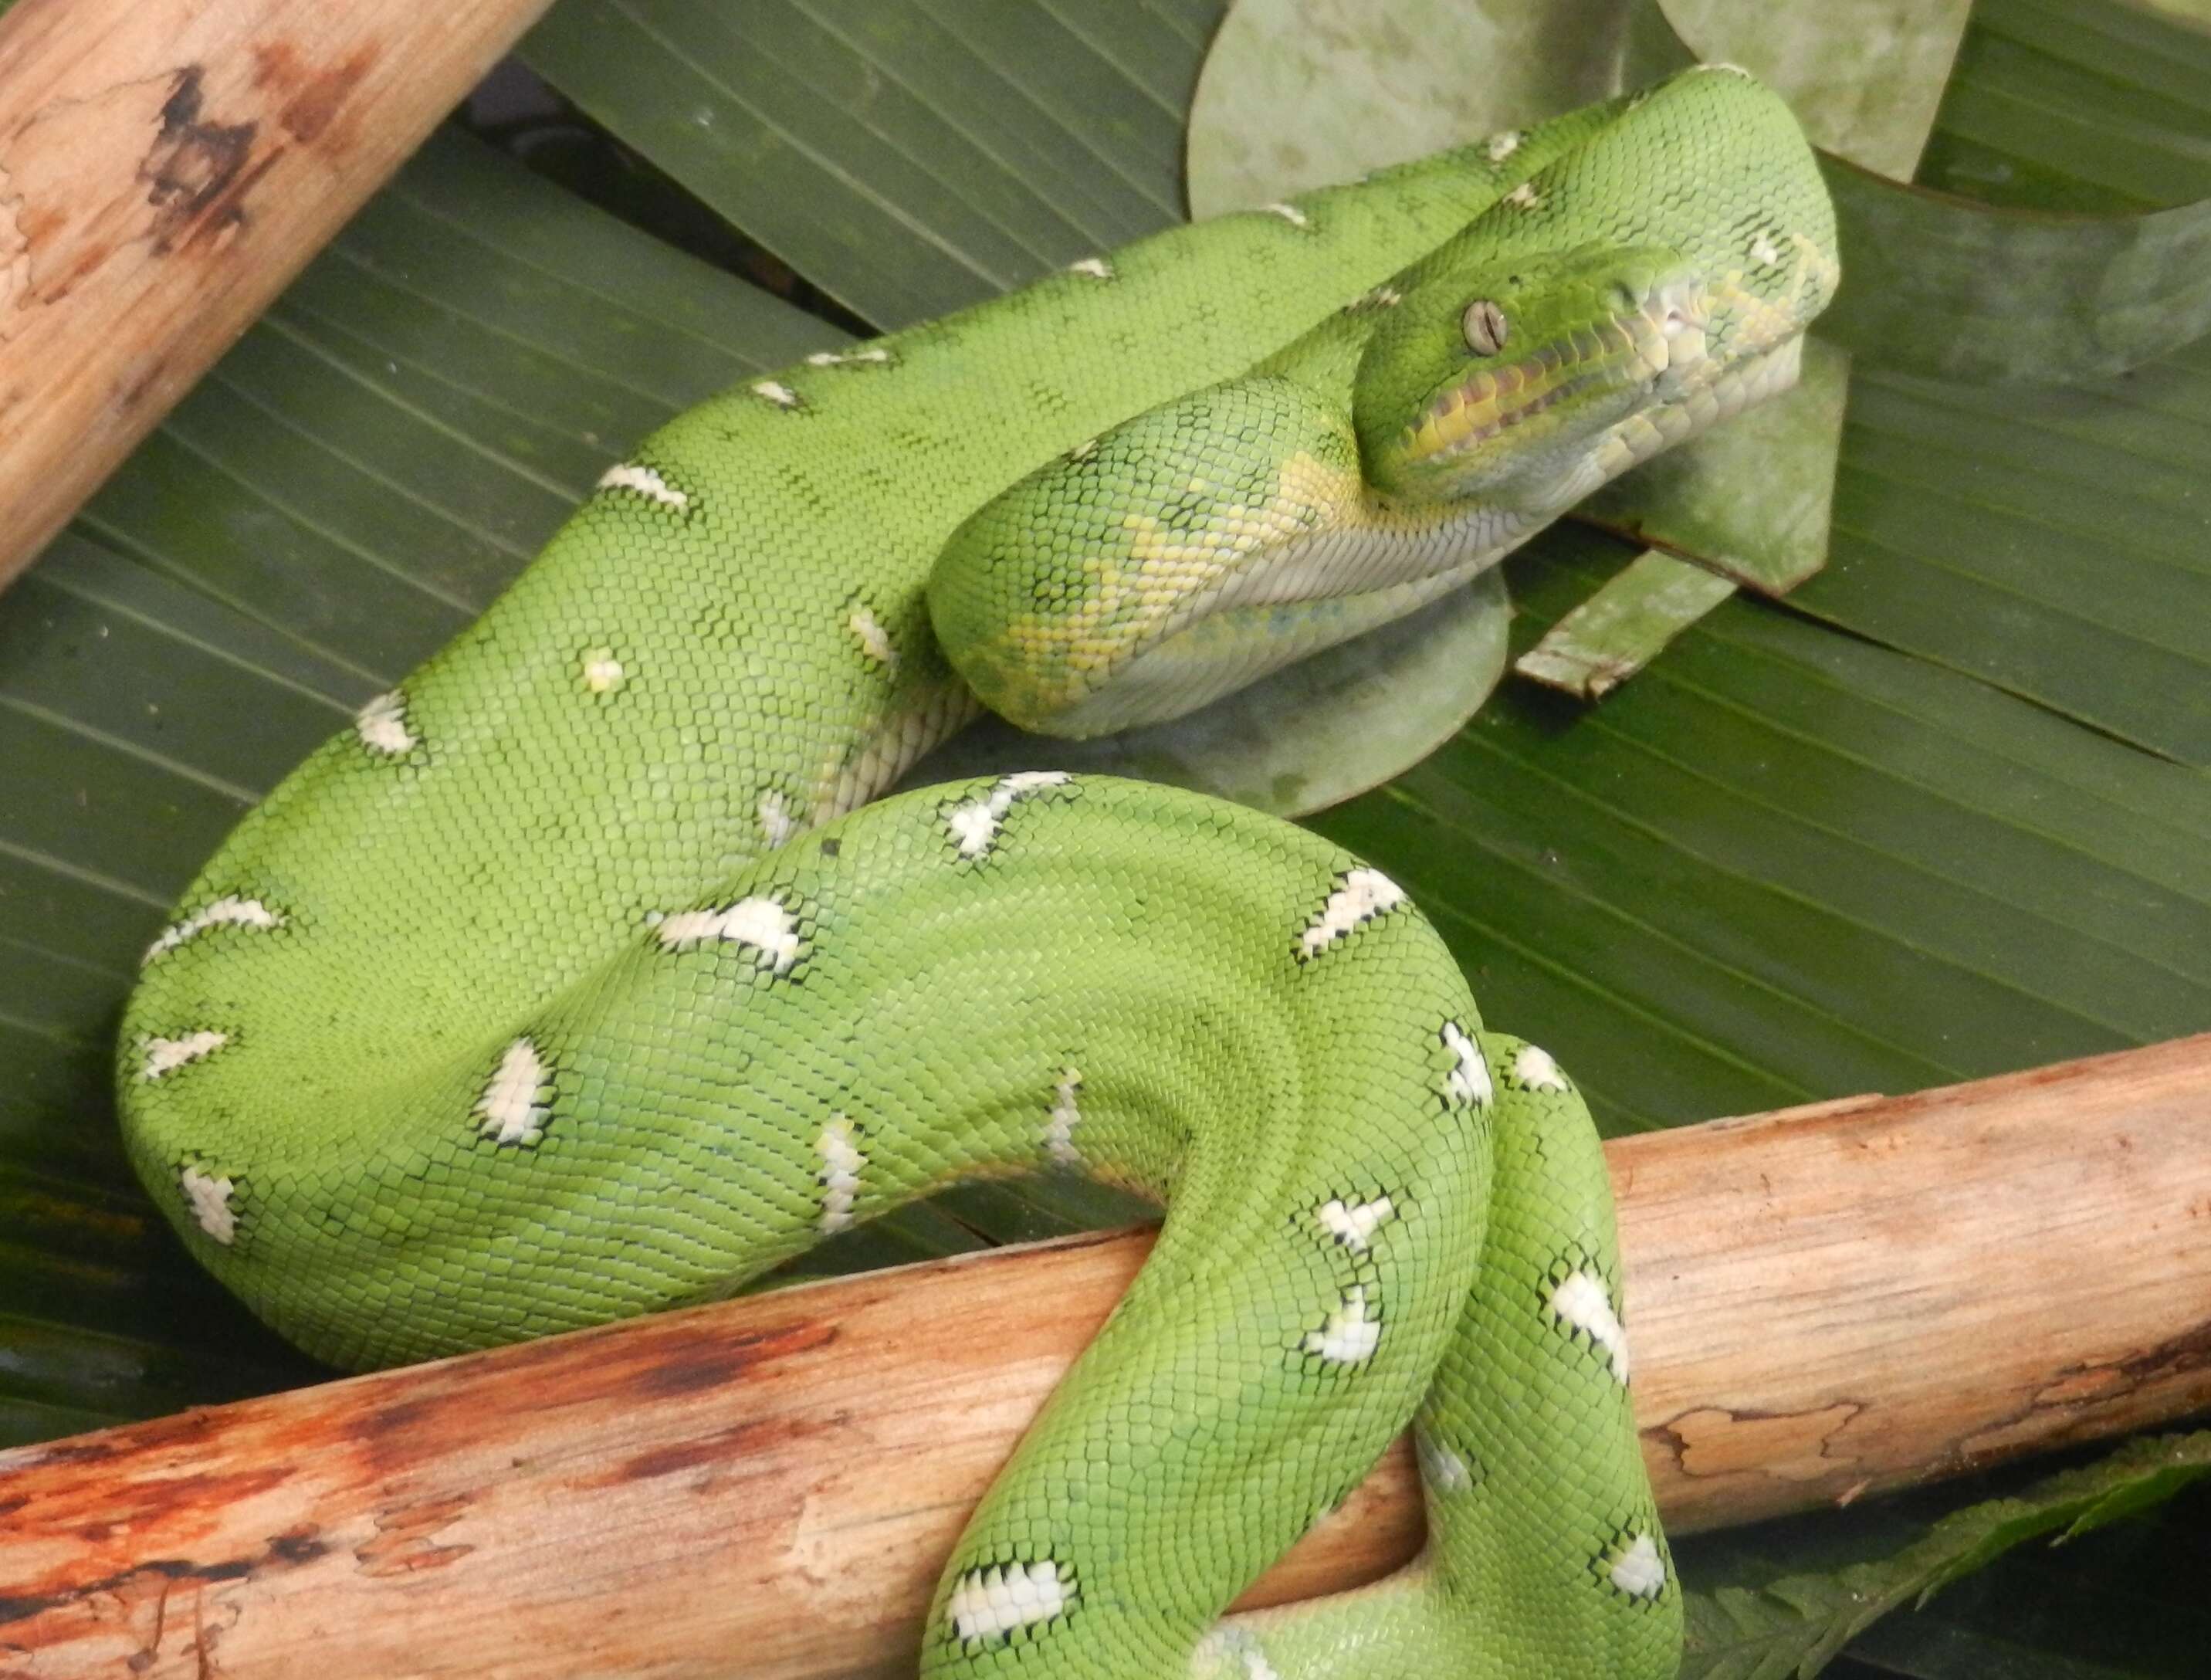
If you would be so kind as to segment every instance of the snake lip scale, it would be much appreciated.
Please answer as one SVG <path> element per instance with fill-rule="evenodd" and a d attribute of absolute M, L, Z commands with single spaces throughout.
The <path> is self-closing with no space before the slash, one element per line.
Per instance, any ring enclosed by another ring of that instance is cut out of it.
<path fill-rule="evenodd" d="M 609 468 L 571 521 L 484 616 L 303 763 L 223 844 L 149 949 L 124 1021 L 116 1077 L 130 1159 L 194 1255 L 287 1337 L 349 1367 L 415 1361 L 720 1295 L 818 1241 L 962 1179 L 1080 1173 L 1142 1191 L 1167 1208 L 1152 1258 L 978 1509 L 946 1565 L 920 1652 L 924 1675 L 1060 1680 L 1315 1680 L 1330 1675 L 1671 1680 L 1681 1604 L 1632 1428 L 1626 1307 L 1601 1149 L 1573 1083 L 1541 1048 L 1486 1028 L 1444 942 L 1388 875 L 1299 828 L 1192 791 L 1033 767 L 881 798 L 979 707 L 1070 737 L 1176 714 L 1455 590 L 1607 478 L 1785 385 L 1838 276 L 1832 214 L 1808 148 L 1783 102 L 1740 70 L 1711 70 L 1281 205 L 1158 234 L 946 319 L 754 379 L 678 417 Z M 1429 1545 L 1399 1576 L 1335 1598 L 1222 1619 L 1242 1587 L 1351 1488 L 1409 1421 L 1427 1495 Z"/>
<path fill-rule="evenodd" d="M 1643 295 L 1626 293 L 1616 312 L 1597 318 L 1577 343 L 1547 344 L 1530 356 L 1496 367 L 1478 367 L 1466 380 L 1451 385 L 1427 407 L 1408 434 L 1404 446 L 1427 465 L 1470 452 L 1558 403 L 1584 396 L 1608 375 L 1639 385 L 1665 401 L 1679 401 L 1708 365 L 1702 336 L 1705 302 L 1693 282 L 1676 276 Z M 1582 366 L 1573 353 L 1587 347 L 1613 353 L 1614 366 Z"/>

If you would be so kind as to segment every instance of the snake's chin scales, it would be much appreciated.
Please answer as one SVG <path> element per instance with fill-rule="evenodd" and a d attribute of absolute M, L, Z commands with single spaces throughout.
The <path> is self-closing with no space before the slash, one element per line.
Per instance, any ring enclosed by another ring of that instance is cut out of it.
<path fill-rule="evenodd" d="M 1193 792 L 1067 772 L 1047 743 L 1018 772 L 882 797 L 979 706 L 1070 736 L 1175 714 L 1453 591 L 1602 480 L 1781 386 L 1836 279 L 1832 219 L 1810 151 L 1783 103 L 1743 73 L 1691 72 L 1638 94 L 1330 190 L 1087 257 L 1017 294 L 869 345 L 821 351 L 687 412 L 610 465 L 572 521 L 474 628 L 375 699 L 237 828 L 150 946 L 118 1050 L 130 1158 L 194 1254 L 284 1336 L 348 1367 L 423 1360 L 718 1295 L 820 1240 L 968 1176 L 1080 1172 L 1158 1197 L 1172 1210 L 1154 1257 L 947 1561 L 920 1658 L 924 1675 L 1537 1676 L 1671 1680 L 1681 1609 L 1628 1411 L 1628 1318 L 1601 1152 L 1574 1083 L 1548 1054 L 1484 1027 L 1454 959 L 1399 882 L 1308 832 Z M 1222 1622 L 1239 1591 L 1413 1422 L 1432 1537 L 1407 1573 L 1353 1595 Z"/>

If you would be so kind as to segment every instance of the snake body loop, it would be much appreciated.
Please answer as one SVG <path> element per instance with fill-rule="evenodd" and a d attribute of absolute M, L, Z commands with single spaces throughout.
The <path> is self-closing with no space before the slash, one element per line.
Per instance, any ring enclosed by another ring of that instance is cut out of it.
<path fill-rule="evenodd" d="M 1680 1607 L 1629 1417 L 1620 1277 L 1601 1155 L 1572 1083 L 1540 1049 L 1486 1031 L 1447 950 L 1387 876 L 1299 830 L 1197 795 L 1042 769 L 869 802 L 978 704 L 1071 735 L 1175 712 L 1454 588 L 1608 476 L 1779 385 L 1835 278 L 1831 220 L 1808 149 L 1780 102 L 1739 72 L 1712 72 L 1271 209 L 1160 235 L 956 317 L 764 378 L 686 414 L 639 447 L 485 617 L 301 766 L 226 842 L 151 950 L 125 1020 L 118 1079 L 133 1162 L 196 1254 L 285 1336 L 340 1364 L 412 1361 L 714 1296 L 833 1233 L 966 1177 L 1084 1172 L 1154 1195 L 1169 1209 L 1155 1254 L 978 1512 L 946 1569 L 922 1658 L 930 1676 L 1671 1676 Z M 1351 1487 L 1408 1418 L 1418 1438 L 1433 1532 L 1420 1562 L 1390 1582 L 1317 1604 L 1221 1621 L 1245 1582 Z"/>

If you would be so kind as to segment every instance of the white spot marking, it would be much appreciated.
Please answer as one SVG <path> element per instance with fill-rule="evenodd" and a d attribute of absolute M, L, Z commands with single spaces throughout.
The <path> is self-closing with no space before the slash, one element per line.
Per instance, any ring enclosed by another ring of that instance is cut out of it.
<path fill-rule="evenodd" d="M 1532 1089 L 1562 1092 L 1568 1089 L 1567 1081 L 1554 1059 L 1548 1052 L 1534 1045 L 1525 1045 L 1516 1054 L 1513 1067 L 1514 1077 L 1523 1085 Z"/>
<path fill-rule="evenodd" d="M 1732 75 L 1748 79 L 1754 79 L 1752 72 L 1740 65 L 1727 61 L 1712 61 L 1692 67 L 1697 71 Z"/>
<path fill-rule="evenodd" d="M 1655 1598 L 1664 1590 L 1666 1577 L 1665 1568 L 1653 1537 L 1647 1534 L 1639 1534 L 1618 1555 L 1608 1574 L 1614 1587 L 1633 1598 Z"/>
<path fill-rule="evenodd" d="M 946 814 L 946 824 L 962 856 L 972 858 L 985 855 L 993 848 L 1000 825 L 1015 801 L 1032 791 L 1066 784 L 1071 778 L 1063 771 L 1035 771 L 1013 773 L 1001 779 L 987 797 L 962 804 Z"/>
<path fill-rule="evenodd" d="M 1319 1329 L 1308 1332 L 1303 1340 L 1304 1349 L 1335 1364 L 1360 1364 L 1372 1356 L 1378 1345 L 1382 1326 L 1379 1319 L 1369 1316 L 1364 1285 L 1353 1286 Z"/>
<path fill-rule="evenodd" d="M 148 963 L 213 927 L 228 925 L 268 930 L 284 925 L 285 917 L 257 900 L 232 895 L 221 897 L 165 930 L 146 951 L 141 963 Z"/>
<path fill-rule="evenodd" d="M 887 668 L 895 668 L 898 655 L 887 633 L 869 609 L 863 605 L 854 608 L 848 619 L 848 628 L 868 658 Z"/>
<path fill-rule="evenodd" d="M 1281 1680 L 1279 1671 L 1272 1666 L 1252 1636 L 1239 1628 L 1217 1628 L 1208 1633 L 1192 1650 L 1190 1671 L 1194 1680 Z"/>
<path fill-rule="evenodd" d="M 212 1177 L 195 1167 L 186 1166 L 180 1171 L 179 1186 L 191 1208 L 197 1224 L 214 1240 L 227 1246 L 232 1244 L 235 1238 L 236 1216 L 229 1203 L 235 1186 L 230 1177 Z"/>
<path fill-rule="evenodd" d="M 657 470 L 647 466 L 630 464 L 611 467 L 597 480 L 597 488 L 627 489 L 646 496 L 650 500 L 680 510 L 688 506 L 689 496 L 669 485 Z"/>
<path fill-rule="evenodd" d="M 1391 1198 L 1385 1195 L 1364 1203 L 1347 1204 L 1340 1198 L 1332 1199 L 1315 1210 L 1315 1216 L 1322 1228 L 1346 1246 L 1362 1252 L 1370 1247 L 1373 1233 L 1378 1226 L 1394 1216 L 1395 1210 Z"/>
<path fill-rule="evenodd" d="M 1754 237 L 1749 248 L 1749 254 L 1754 261 L 1763 265 L 1777 264 L 1781 259 L 1781 252 L 1766 233 L 1761 231 Z"/>
<path fill-rule="evenodd" d="M 406 724 L 406 699 L 402 690 L 395 689 L 371 699 L 355 717 L 355 730 L 360 739 L 372 749 L 389 755 L 400 755 L 412 750 L 419 743 Z"/>
<path fill-rule="evenodd" d="M 770 848 L 779 848 L 787 841 L 796 828 L 796 822 L 782 793 L 778 790 L 770 789 L 760 793 L 757 806 L 757 818 L 763 837 Z"/>
<path fill-rule="evenodd" d="M 1055 1562 L 1045 1560 L 972 1570 L 960 1579 L 947 1605 L 947 1614 L 957 1637 L 963 1641 L 986 1640 L 1059 1616 L 1068 1607 L 1069 1596 Z"/>
<path fill-rule="evenodd" d="M 1334 945 L 1360 925 L 1408 901 L 1403 889 L 1378 870 L 1365 866 L 1348 870 L 1342 885 L 1330 893 L 1319 912 L 1309 921 L 1299 939 L 1303 957 L 1310 961 Z"/>
<path fill-rule="evenodd" d="M 1493 1087 L 1487 1064 L 1479 1047 L 1457 1022 L 1446 1022 L 1440 1033 L 1443 1041 L 1457 1058 L 1457 1064 L 1449 1077 L 1449 1090 L 1455 1099 L 1485 1109 L 1493 1100 Z"/>
<path fill-rule="evenodd" d="M 810 354 L 804 360 L 809 365 L 819 367 L 859 365 L 885 364 L 893 360 L 890 351 L 880 347 L 869 347 L 845 352 L 821 351 Z"/>
<path fill-rule="evenodd" d="M 1101 280 L 1108 280 L 1114 277 L 1114 271 L 1104 258 L 1093 257 L 1079 260 L 1069 265 L 1069 272 Z"/>
<path fill-rule="evenodd" d="M 1067 459 L 1072 462 L 1078 462 L 1087 458 L 1096 452 L 1101 440 L 1099 437 L 1093 436 L 1076 445 L 1068 452 Z"/>
<path fill-rule="evenodd" d="M 1508 129 L 1489 136 L 1485 145 L 1485 153 L 1489 161 L 1500 163 L 1511 156 L 1520 147 L 1525 136 L 1520 130 Z"/>
<path fill-rule="evenodd" d="M 1081 1155 L 1073 1143 L 1073 1131 L 1081 1119 L 1077 1101 L 1081 1080 L 1079 1071 L 1072 1067 L 1065 1069 L 1055 1089 L 1055 1099 L 1044 1134 L 1044 1143 L 1047 1153 L 1058 1163 L 1071 1168 L 1081 1168 L 1083 1163 Z"/>
<path fill-rule="evenodd" d="M 541 1141 L 549 1109 L 538 1101 L 538 1093 L 544 1082 L 544 1061 L 531 1040 L 524 1035 L 510 1044 L 475 1107 L 481 1135 L 504 1145 L 534 1144 Z"/>
<path fill-rule="evenodd" d="M 1577 1271 L 1559 1284 L 1550 1295 L 1550 1311 L 1566 1324 L 1590 1336 L 1609 1356 L 1613 1375 L 1624 1386 L 1629 1380 L 1629 1352 L 1626 1332 L 1602 1280 L 1585 1271 Z"/>
<path fill-rule="evenodd" d="M 1302 229 L 1309 226 L 1308 217 L 1294 205 L 1286 203 L 1275 203 L 1262 207 L 1263 212 L 1281 217 L 1293 227 Z"/>
<path fill-rule="evenodd" d="M 722 907 L 688 911 L 665 915 L 656 927 L 656 935 L 664 948 L 677 949 L 717 940 L 749 946 L 755 951 L 757 966 L 785 974 L 797 963 L 802 947 L 797 917 L 775 898 L 757 895 Z"/>
<path fill-rule="evenodd" d="M 227 1033 L 203 1029 L 176 1039 L 149 1037 L 142 1041 L 143 1059 L 140 1078 L 148 1082 L 159 1080 L 180 1067 L 209 1056 L 229 1041 Z"/>
<path fill-rule="evenodd" d="M 1544 202 L 1543 197 L 1530 182 L 1523 182 L 1504 197 L 1504 202 L 1523 209 L 1534 209 L 1540 207 Z"/>
<path fill-rule="evenodd" d="M 1450 1447 L 1433 1439 L 1424 1430 L 1415 1430 L 1416 1453 L 1427 1485 L 1440 1493 L 1464 1492 L 1473 1486 L 1472 1471 L 1463 1458 Z"/>
<path fill-rule="evenodd" d="M 825 1236 L 849 1228 L 860 1184 L 859 1175 L 866 1163 L 866 1156 L 855 1142 L 855 1130 L 845 1116 L 838 1113 L 832 1118 L 818 1137 L 816 1148 L 825 1165 L 817 1177 L 822 1187 L 822 1205 L 817 1227 Z"/>
<path fill-rule="evenodd" d="M 1395 307 L 1402 301 L 1402 294 L 1391 286 L 1382 284 L 1377 286 L 1354 300 L 1353 307 L 1362 309 L 1378 309 Z"/>
<path fill-rule="evenodd" d="M 795 391 L 782 383 L 771 379 L 764 379 L 752 383 L 749 388 L 753 392 L 780 408 L 789 409 L 799 407 L 801 398 Z"/>
<path fill-rule="evenodd" d="M 591 693 L 603 694 L 620 688 L 627 679 L 626 670 L 611 648 L 602 646 L 587 650 L 582 657 L 582 675 L 585 686 Z"/>

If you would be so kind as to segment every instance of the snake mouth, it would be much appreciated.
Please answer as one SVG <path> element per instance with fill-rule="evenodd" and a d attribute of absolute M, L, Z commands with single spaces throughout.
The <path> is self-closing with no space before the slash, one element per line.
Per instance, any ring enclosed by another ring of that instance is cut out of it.
<path fill-rule="evenodd" d="M 1706 336 L 1711 308 L 1702 284 L 1677 278 L 1620 299 L 1619 307 L 1566 331 L 1510 362 L 1477 367 L 1437 394 L 1402 434 L 1399 457 L 1405 469 L 1418 471 L 1453 465 L 1521 428 L 1549 431 L 1577 409 L 1602 409 L 1599 425 L 1617 420 L 1616 406 L 1602 401 L 1607 396 L 1647 392 L 1658 403 L 1675 401 L 1709 379 L 1715 371 Z M 1551 426 L 1536 426 L 1546 415 L 1555 416 Z"/>

